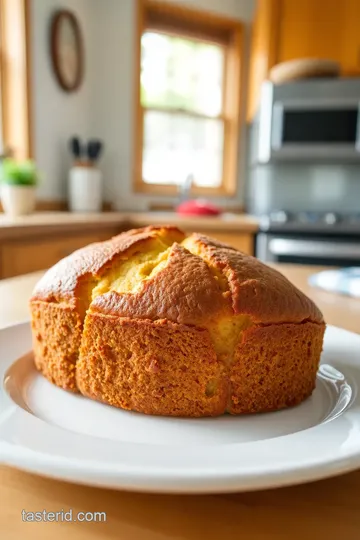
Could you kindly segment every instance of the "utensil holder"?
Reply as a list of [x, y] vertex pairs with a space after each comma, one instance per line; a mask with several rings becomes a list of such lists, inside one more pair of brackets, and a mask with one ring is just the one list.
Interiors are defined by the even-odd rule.
[[76, 165], [70, 169], [68, 180], [68, 194], [69, 210], [73, 212], [100, 212], [102, 209], [102, 197], [103, 185], [102, 172], [98, 169], [94, 167], [86, 165]]

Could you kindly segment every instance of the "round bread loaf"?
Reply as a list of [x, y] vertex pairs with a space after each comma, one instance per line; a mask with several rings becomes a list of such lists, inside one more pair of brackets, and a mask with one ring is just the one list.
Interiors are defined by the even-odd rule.
[[310, 395], [314, 389], [325, 327], [322, 315], [314, 303], [277, 271], [231, 247], [199, 234], [186, 235], [177, 228], [168, 226], [130, 230], [105, 242], [93, 244], [77, 251], [51, 268], [38, 283], [30, 301], [35, 362], [38, 369], [56, 385], [117, 407], [149, 414], [196, 417], [271, 411], [298, 404]]

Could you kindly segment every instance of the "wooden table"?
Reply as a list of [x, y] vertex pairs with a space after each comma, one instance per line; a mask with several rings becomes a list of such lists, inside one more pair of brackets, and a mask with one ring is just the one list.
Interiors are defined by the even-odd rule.
[[[6, 467], [0, 467], [0, 538], [7, 540], [63, 540], [90, 540], [94, 539], [141, 540], [260, 540], [337, 539], [360, 540], [360, 470], [337, 478], [296, 487], [235, 495], [185, 496], [149, 495], [121, 492], [75, 485], [43, 478]], [[319, 291], [308, 287], [307, 276], [318, 269], [283, 265], [280, 269], [296, 284], [314, 299], [322, 310], [327, 322], [360, 333], [360, 301]], [[0, 327], [27, 319], [27, 300], [39, 274], [0, 282]], [[107, 512], [106, 523], [27, 523], [22, 521], [21, 511], [65, 511], [72, 508], [74, 512]]]

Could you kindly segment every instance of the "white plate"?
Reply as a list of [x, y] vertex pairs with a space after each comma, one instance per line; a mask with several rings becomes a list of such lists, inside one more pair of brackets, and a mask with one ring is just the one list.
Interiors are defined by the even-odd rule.
[[47, 382], [35, 369], [30, 351], [31, 341], [29, 324], [23, 324], [0, 331], [0, 457], [3, 462], [26, 470], [53, 477], [86, 484], [154, 492], [225, 492], [265, 488], [298, 483], [333, 475], [360, 467], [360, 397], [357, 392], [360, 382], [360, 336], [332, 327], [328, 328], [316, 389], [312, 397], [298, 407], [279, 412], [239, 417], [224, 416], [213, 419], [176, 419], [148, 416], [119, 410], [61, 390]]

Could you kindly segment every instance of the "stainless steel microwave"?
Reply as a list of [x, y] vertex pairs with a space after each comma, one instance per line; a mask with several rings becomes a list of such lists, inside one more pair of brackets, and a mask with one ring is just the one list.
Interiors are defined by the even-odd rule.
[[258, 125], [256, 131], [255, 160], [260, 163], [268, 163], [274, 161], [335, 161], [339, 162], [360, 161], [360, 79], [316, 79], [278, 85], [267, 82], [262, 85], [259, 113], [256, 121]]

